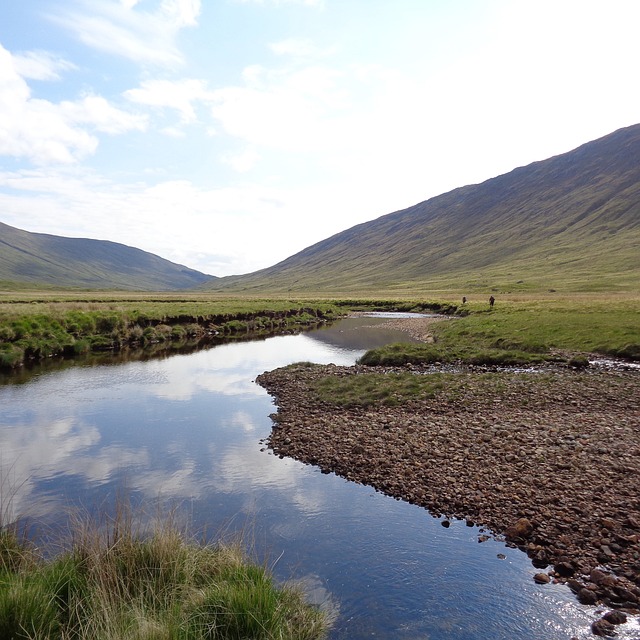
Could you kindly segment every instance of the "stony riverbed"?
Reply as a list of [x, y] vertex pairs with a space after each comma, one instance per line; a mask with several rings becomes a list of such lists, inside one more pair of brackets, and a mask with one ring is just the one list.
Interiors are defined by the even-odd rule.
[[[639, 371], [547, 369], [525, 372], [497, 372], [459, 371], [451, 378], [455, 391], [410, 400], [391, 407], [383, 405], [345, 408], [319, 400], [312, 386], [323, 376], [359, 376], [397, 371], [356, 365], [352, 367], [298, 365], [262, 374], [257, 381], [275, 397], [278, 408], [268, 445], [278, 455], [289, 456], [428, 509], [447, 525], [449, 518], [460, 518], [484, 528], [481, 535], [495, 535], [524, 550], [539, 569], [536, 582], [565, 581], [583, 604], [603, 603], [619, 615], [640, 611], [640, 375]], [[413, 367], [414, 375], [428, 373]]]

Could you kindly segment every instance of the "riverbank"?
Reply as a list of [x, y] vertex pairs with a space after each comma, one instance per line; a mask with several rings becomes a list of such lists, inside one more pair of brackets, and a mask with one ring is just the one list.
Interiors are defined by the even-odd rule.
[[[637, 479], [640, 468], [640, 415], [637, 400], [640, 395], [640, 376], [637, 371], [594, 370], [576, 371], [566, 367], [547, 367], [527, 372], [488, 372], [477, 369], [439, 375], [427, 392], [404, 393], [401, 387], [432, 379], [433, 368], [342, 367], [299, 364], [263, 374], [256, 379], [276, 400], [278, 411], [268, 445], [278, 455], [291, 457], [423, 507], [446, 522], [456, 517], [485, 528], [481, 535], [495, 535], [524, 550], [539, 570], [536, 582], [565, 581], [584, 604], [602, 603], [619, 611], [640, 611], [640, 490]], [[381, 375], [394, 380], [394, 394], [360, 404], [355, 400], [345, 403], [337, 389], [374, 375], [373, 387], [380, 386]], [[334, 398], [320, 392], [326, 380], [332, 380]]]
[[210, 344], [215, 341], [258, 338], [307, 330], [335, 319], [340, 314], [331, 303], [303, 303], [292, 301], [222, 301], [157, 299], [111, 300], [106, 295], [104, 300], [40, 300], [3, 302], [0, 306], [0, 371], [13, 371], [51, 359], [64, 359], [94, 353], [118, 354], [126, 351], [178, 352], [185, 347]]

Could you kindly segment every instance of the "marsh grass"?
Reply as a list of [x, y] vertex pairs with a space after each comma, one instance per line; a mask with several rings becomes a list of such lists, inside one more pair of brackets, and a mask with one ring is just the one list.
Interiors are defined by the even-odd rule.
[[306, 604], [300, 591], [285, 585], [277, 585], [267, 567], [249, 561], [240, 544], [204, 545], [190, 541], [171, 516], [157, 519], [150, 530], [138, 528], [137, 519], [128, 505], [121, 503], [112, 519], [85, 516], [74, 521], [71, 547], [46, 561], [4, 525], [0, 531], [0, 638], [27, 640], [242, 640], [313, 640], [324, 637], [327, 625], [326, 617], [316, 608]]
[[57, 297], [50, 294], [40, 298], [23, 293], [11, 296], [6, 294], [0, 298], [0, 368], [15, 369], [24, 363], [59, 356], [72, 356], [90, 352], [115, 351], [128, 347], [147, 348], [152, 345], [163, 344], [169, 349], [172, 344], [217, 335], [228, 337], [266, 334], [270, 332], [298, 330], [335, 316], [338, 311], [330, 302], [318, 302], [309, 304], [288, 300], [208, 300], [198, 296], [190, 298], [155, 297], [151, 295], [147, 298], [104, 295], [103, 299], [86, 296], [75, 299], [61, 294]]
[[480, 366], [517, 366], [533, 364], [551, 360], [559, 360], [558, 356], [540, 353], [537, 348], [533, 353], [520, 348], [505, 349], [501, 347], [496, 348], [479, 346], [475, 343], [467, 344], [448, 342], [434, 344], [394, 343], [368, 351], [359, 359], [357, 363], [372, 366], [391, 366], [424, 365], [463, 363]]

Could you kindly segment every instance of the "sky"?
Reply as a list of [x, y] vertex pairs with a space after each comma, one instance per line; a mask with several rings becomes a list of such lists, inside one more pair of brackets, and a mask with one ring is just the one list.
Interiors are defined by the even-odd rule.
[[640, 2], [636, 0], [217, 0], [22, 0], [0, 3], [0, 222], [32, 232], [109, 240], [133, 246], [214, 276], [242, 274], [268, 267], [336, 233], [464, 185], [478, 183], [524, 165], [556, 155], [640, 121]]

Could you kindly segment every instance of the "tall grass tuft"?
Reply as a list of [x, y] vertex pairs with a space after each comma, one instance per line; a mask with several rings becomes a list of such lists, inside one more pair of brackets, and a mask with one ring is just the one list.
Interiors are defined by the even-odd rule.
[[0, 638], [23, 640], [238, 640], [315, 640], [325, 636], [327, 625], [326, 618], [318, 609], [307, 604], [299, 591], [276, 585], [267, 568], [249, 562], [239, 545], [202, 545], [188, 540], [184, 532], [177, 528], [172, 517], [157, 520], [151, 530], [137, 529], [131, 508], [120, 505], [114, 518], [104, 522], [85, 517], [74, 523], [72, 547], [48, 561], [36, 558], [4, 527], [0, 536]]

